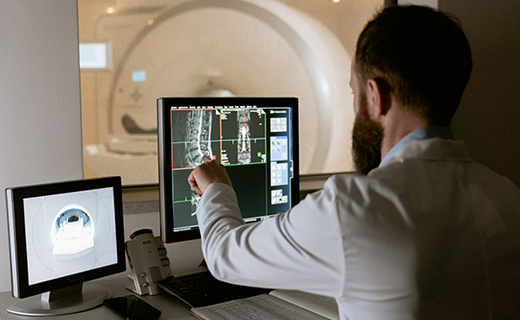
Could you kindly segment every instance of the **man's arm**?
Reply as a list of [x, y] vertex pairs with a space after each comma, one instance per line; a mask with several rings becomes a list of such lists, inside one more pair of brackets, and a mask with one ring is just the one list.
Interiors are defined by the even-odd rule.
[[205, 157], [204, 162], [191, 173], [188, 180], [192, 188], [201, 196], [197, 216], [201, 233], [203, 253], [207, 264], [213, 275], [221, 280], [243, 285], [271, 288], [295, 289], [333, 296], [339, 296], [342, 289], [344, 273], [344, 260], [341, 231], [337, 217], [333, 192], [325, 190], [311, 196], [287, 213], [281, 213], [272, 218], [251, 224], [245, 224], [242, 218], [235, 194], [228, 176], [223, 166]]
[[273, 218], [250, 224], [244, 224], [237, 203], [235, 194], [230, 186], [222, 183], [213, 183], [206, 189], [200, 203], [197, 216], [201, 232], [203, 253], [207, 264], [213, 275], [222, 280], [238, 284], [260, 287], [302, 290], [332, 296], [339, 296], [342, 289], [344, 273], [344, 259], [341, 234], [334, 208], [327, 208], [330, 193], [324, 192], [311, 196], [287, 213], [281, 213]]

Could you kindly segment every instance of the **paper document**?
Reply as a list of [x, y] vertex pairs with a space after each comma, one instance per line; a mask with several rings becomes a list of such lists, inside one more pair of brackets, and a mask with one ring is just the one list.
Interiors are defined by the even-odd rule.
[[270, 293], [243, 299], [235, 300], [205, 307], [193, 308], [191, 311], [193, 315], [200, 319], [223, 320], [239, 320], [244, 319], [273, 320], [283, 319], [292, 320], [332, 320], [339, 319], [339, 316], [336, 301], [332, 298], [297, 291], [279, 290], [275, 290]]

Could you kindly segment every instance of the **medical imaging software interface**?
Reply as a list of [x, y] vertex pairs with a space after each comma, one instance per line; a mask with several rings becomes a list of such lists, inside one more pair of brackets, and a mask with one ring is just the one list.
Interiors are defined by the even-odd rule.
[[117, 257], [115, 233], [115, 218], [113, 192], [112, 187], [99, 189], [28, 198], [24, 199], [25, 230], [26, 238], [29, 285], [43, 282], [49, 280], [117, 263]]
[[258, 221], [288, 210], [291, 205], [290, 181], [293, 177], [293, 155], [291, 129], [292, 110], [288, 108], [260, 108], [253, 106], [228, 106], [198, 107], [172, 107], [170, 113], [172, 132], [171, 140], [172, 146], [171, 162], [174, 221], [174, 231], [189, 230], [198, 226], [196, 216], [199, 198], [195, 191], [192, 190], [186, 180], [193, 169], [202, 162], [203, 155], [217, 161], [225, 166], [234, 188], [243, 217], [246, 222]]

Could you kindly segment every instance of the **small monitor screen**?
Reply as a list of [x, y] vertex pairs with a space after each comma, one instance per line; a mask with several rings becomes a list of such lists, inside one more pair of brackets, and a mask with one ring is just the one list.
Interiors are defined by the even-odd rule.
[[111, 188], [97, 189], [53, 195], [27, 198], [23, 200], [24, 204], [27, 259], [29, 285], [117, 263], [117, 255], [115, 235], [113, 192]]
[[23, 297], [67, 286], [125, 270], [120, 178], [100, 178], [102, 179], [84, 180], [6, 189], [9, 216], [13, 283], [13, 296]]
[[197, 220], [198, 196], [190, 187], [187, 181], [189, 175], [196, 166], [202, 163], [202, 157], [205, 156], [224, 165], [233, 185], [242, 215], [246, 222], [255, 222], [289, 210], [299, 199], [297, 121], [297, 108], [298, 100], [294, 98], [164, 98], [158, 100], [160, 180], [162, 241], [169, 242], [200, 237]]

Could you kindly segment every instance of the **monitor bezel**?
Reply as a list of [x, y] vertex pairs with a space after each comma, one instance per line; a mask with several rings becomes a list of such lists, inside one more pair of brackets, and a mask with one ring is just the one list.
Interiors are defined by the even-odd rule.
[[293, 161], [293, 179], [291, 179], [291, 208], [299, 202], [299, 194], [300, 190], [299, 181], [299, 140], [298, 142], [299, 131], [298, 98], [292, 97], [165, 97], [157, 99], [158, 123], [159, 194], [160, 202], [160, 222], [161, 238], [164, 243], [171, 243], [197, 239], [201, 238], [199, 228], [191, 230], [179, 232], [173, 232], [173, 218], [171, 215], [173, 203], [172, 196], [172, 178], [170, 169], [171, 159], [171, 140], [164, 137], [171, 137], [171, 130], [169, 114], [171, 106], [199, 106], [240, 105], [254, 105], [260, 108], [290, 108], [292, 117]]
[[[6, 190], [6, 198], [9, 227], [8, 231], [10, 247], [12, 295], [17, 298], [23, 298], [50, 291], [63, 288], [125, 271], [126, 265], [124, 247], [123, 212], [122, 204], [121, 177], [108, 177], [106, 178], [87, 179], [8, 188]], [[113, 188], [115, 221], [115, 231], [117, 262], [110, 265], [33, 284], [29, 284], [25, 224], [24, 198], [28, 198], [55, 195], [73, 192], [93, 190], [103, 188]]]

